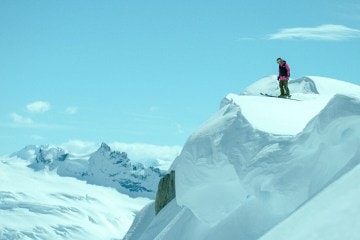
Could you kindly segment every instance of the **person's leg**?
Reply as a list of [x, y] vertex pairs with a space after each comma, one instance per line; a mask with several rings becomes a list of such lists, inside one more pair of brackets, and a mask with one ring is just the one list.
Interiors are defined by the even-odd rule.
[[283, 83], [284, 81], [283, 86], [285, 91], [284, 91], [286, 96], [290, 97], [288, 96], [290, 96], [290, 92], [288, 86], [288, 80], [284, 80]]
[[284, 88], [284, 83], [285, 81], [284, 80], [280, 80], [279, 83], [280, 92], [280, 96], [284, 96], [285, 95]]

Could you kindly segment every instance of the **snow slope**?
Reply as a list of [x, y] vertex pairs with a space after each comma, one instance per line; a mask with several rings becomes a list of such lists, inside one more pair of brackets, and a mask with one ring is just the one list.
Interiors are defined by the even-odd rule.
[[355, 240], [359, 239], [359, 235], [360, 223], [359, 219], [360, 213], [360, 206], [358, 201], [360, 198], [359, 180], [360, 176], [360, 166], [357, 166], [347, 174], [324, 190], [308, 203], [302, 207], [282, 223], [260, 238], [260, 240], [304, 240], [316, 240], [320, 239], [333, 240], [345, 239], [350, 240]]
[[19, 159], [1, 157], [0, 162], [0, 240], [6, 240], [49, 239], [53, 240], [60, 239], [87, 239], [121, 239], [129, 228], [136, 212], [151, 201], [146, 198], [138, 198], [134, 199], [120, 193], [114, 189], [91, 185], [73, 178], [58, 176], [55, 172], [47, 170], [36, 172], [27, 167], [27, 162]]
[[[275, 226], [266, 239], [279, 239], [271, 236], [280, 236], [284, 228], [290, 233], [293, 222], [282, 227], [281, 221], [285, 223], [303, 209], [304, 214], [310, 214], [306, 209], [320, 212], [319, 206], [326, 206], [326, 200], [312, 203], [333, 186], [343, 186], [337, 179], [346, 179], [351, 172], [353, 178], [360, 177], [351, 171], [357, 167], [360, 161], [360, 86], [324, 77], [305, 77], [290, 81], [289, 87], [293, 97], [302, 101], [264, 97], [258, 93], [278, 94], [277, 81], [273, 75], [259, 80], [239, 94], [230, 94], [222, 101], [220, 110], [190, 136], [181, 153], [175, 160], [171, 168], [176, 171], [176, 199], [155, 217], [150, 215], [145, 210], [139, 213], [134, 224], [124, 239], [130, 240], [171, 239], [175, 240], [180, 239], [189, 240], [242, 239], [247, 240], [258, 239]], [[307, 224], [315, 228], [309, 229], [313, 232], [335, 223], [332, 219], [327, 219], [327, 224], [323, 223], [319, 214], [320, 219], [312, 220], [317, 224]], [[357, 195], [349, 185], [350, 195]], [[333, 214], [338, 210], [331, 208], [328, 212]], [[355, 236], [354, 228], [348, 236]], [[359, 222], [360, 217], [352, 216]], [[281, 239], [292, 239], [285, 236]], [[342, 192], [338, 189], [333, 191]], [[327, 239], [320, 237], [316, 239]]]

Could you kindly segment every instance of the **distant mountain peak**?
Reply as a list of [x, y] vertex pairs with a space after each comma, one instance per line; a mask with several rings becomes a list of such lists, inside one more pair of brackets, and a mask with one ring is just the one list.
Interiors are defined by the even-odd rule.
[[102, 141], [100, 148], [99, 147], [98, 151], [103, 151], [110, 152], [111, 150], [110, 146], [103, 142]]
[[127, 165], [131, 165], [130, 160], [128, 157], [126, 152], [116, 151], [111, 150], [110, 146], [105, 143], [102, 143], [98, 150], [92, 154], [90, 156], [89, 162], [90, 160], [90, 162], [94, 160], [95, 159], [100, 159], [101, 161], [105, 160], [109, 162], [111, 162], [111, 164], [120, 164], [120, 163], [124, 166], [122, 167], [127, 167]]
[[100, 146], [98, 150], [91, 154], [89, 158], [85, 160], [83, 157], [79, 159], [67, 152], [62, 148], [50, 145], [43, 145], [39, 146], [31, 145], [27, 146], [21, 150], [12, 154], [11, 157], [16, 157], [21, 158], [30, 162], [29, 167], [37, 171], [42, 170], [46, 168], [50, 170], [56, 170], [60, 176], [67, 176], [74, 177], [92, 184], [111, 187], [132, 197], [145, 197], [154, 198], [155, 196], [157, 185], [164, 172], [154, 167], [145, 168], [143, 164], [139, 163], [133, 164], [128, 157], [126, 152], [116, 151], [111, 150], [110, 146], [103, 142]]

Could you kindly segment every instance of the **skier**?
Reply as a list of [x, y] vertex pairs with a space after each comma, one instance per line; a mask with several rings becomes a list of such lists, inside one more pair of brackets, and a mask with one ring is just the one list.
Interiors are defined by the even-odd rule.
[[281, 58], [277, 58], [277, 62], [279, 65], [279, 71], [277, 79], [279, 81], [280, 95], [277, 97], [287, 98], [285, 97], [290, 98], [290, 92], [288, 86], [288, 82], [290, 75], [290, 68], [286, 61]]

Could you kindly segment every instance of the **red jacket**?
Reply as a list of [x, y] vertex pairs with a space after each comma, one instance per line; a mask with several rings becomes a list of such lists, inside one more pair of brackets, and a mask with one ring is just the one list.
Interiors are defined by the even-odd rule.
[[288, 64], [287, 65], [286, 61], [282, 61], [279, 65], [279, 69], [278, 80], [288, 80], [290, 76], [290, 68]]

